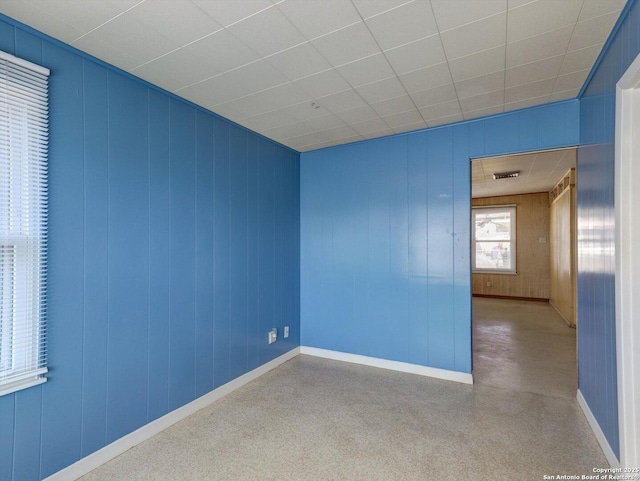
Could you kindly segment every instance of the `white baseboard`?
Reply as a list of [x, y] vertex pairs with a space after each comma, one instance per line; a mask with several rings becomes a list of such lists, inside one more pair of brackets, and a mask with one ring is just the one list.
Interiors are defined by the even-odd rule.
[[609, 463], [612, 468], [620, 468], [620, 463], [610, 446], [594, 415], [591, 411], [584, 397], [579, 389], [578, 389], [576, 397], [579, 405], [583, 412], [598, 441], [603, 452]]
[[44, 481], [70, 481], [75, 480], [153, 436], [194, 413], [218, 400], [300, 354], [300, 348], [297, 347], [275, 359], [245, 374], [177, 409], [123, 437], [67, 467], [47, 477]]
[[473, 378], [472, 374], [430, 367], [408, 363], [377, 358], [311, 347], [301, 346], [300, 349], [301, 354], [364, 365], [425, 376], [468, 384], [473, 384]]

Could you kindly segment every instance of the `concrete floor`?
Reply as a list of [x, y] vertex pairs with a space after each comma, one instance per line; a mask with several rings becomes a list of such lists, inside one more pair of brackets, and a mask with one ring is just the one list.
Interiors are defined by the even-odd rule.
[[548, 305], [486, 299], [475, 299], [475, 382], [473, 386], [329, 360], [299, 356], [81, 478], [86, 481], [121, 480], [457, 480], [543, 480], [543, 475], [590, 474], [593, 467], [607, 467], [606, 461], [575, 399], [575, 335]]

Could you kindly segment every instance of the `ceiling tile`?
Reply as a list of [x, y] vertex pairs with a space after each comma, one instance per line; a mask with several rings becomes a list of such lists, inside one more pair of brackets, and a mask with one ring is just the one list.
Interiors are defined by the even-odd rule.
[[375, 133], [387, 130], [389, 130], [388, 126], [380, 117], [375, 119], [369, 120], [353, 124], [350, 126], [357, 132], [362, 135], [366, 135], [371, 133]]
[[382, 117], [387, 125], [395, 130], [397, 128], [406, 125], [414, 125], [420, 123], [424, 123], [421, 115], [416, 109], [411, 110], [396, 114], [384, 116]]
[[453, 84], [449, 84], [438, 87], [412, 93], [411, 97], [418, 108], [436, 104], [456, 99], [457, 95], [455, 88]]
[[270, 103], [276, 106], [278, 110], [285, 107], [305, 103], [310, 105], [313, 100], [312, 96], [302, 90], [299, 86], [292, 82], [287, 83], [255, 94], [258, 99], [263, 98]]
[[506, 87], [511, 87], [549, 78], [554, 78], [557, 76], [564, 59], [564, 55], [560, 55], [553, 57], [507, 69], [506, 74]]
[[320, 132], [313, 132], [291, 138], [286, 141], [288, 142], [292, 142], [297, 145], [303, 146], [310, 145], [325, 145], [330, 140]]
[[265, 9], [271, 8], [275, 8], [270, 0], [244, 0], [240, 1], [236, 0], [190, 0], [222, 26], [227, 27], [235, 23], [251, 16]]
[[444, 125], [462, 121], [465, 118], [460, 114], [455, 114], [453, 115], [434, 119], [428, 120], [428, 127], [432, 128], [440, 125]]
[[452, 80], [448, 64], [446, 63], [441, 63], [427, 68], [421, 69], [405, 74], [399, 75], [399, 78], [409, 94], [410, 93], [446, 85], [451, 84]]
[[358, 10], [361, 16], [365, 19], [382, 13], [410, 2], [414, 0], [351, 0]]
[[143, 64], [131, 70], [131, 74], [142, 76], [148, 79], [155, 79], [149, 81], [161, 81], [162, 76], [166, 76], [178, 82], [178, 88], [183, 88], [214, 76], [220, 73], [217, 64], [213, 65], [208, 62], [199, 62], [197, 58], [189, 53], [179, 51], [175, 51], [149, 62]]
[[[427, 128], [427, 123], [422, 120], [414, 123], [402, 125], [396, 127], [392, 127], [392, 130], [397, 134], [418, 131]], [[388, 123], [388, 118], [384, 120]]]
[[[347, 129], [345, 123], [338, 117], [332, 114], [331, 114], [320, 117], [318, 117], [301, 122], [301, 125], [305, 126], [307, 130], [321, 131], [325, 131], [331, 129], [340, 128]], [[346, 134], [345, 136], [353, 135], [353, 132]]]
[[606, 40], [619, 15], [619, 11], [593, 18], [576, 24], [571, 39], [568, 50], [571, 51], [580, 49], [586, 47], [603, 44]]
[[539, 0], [536, 2], [529, 3], [515, 9], [509, 10], [507, 28], [507, 42], [513, 42], [554, 30], [566, 26], [575, 24], [582, 6], [583, 0]]
[[379, 48], [366, 26], [361, 22], [355, 24], [314, 40], [312, 43], [318, 50], [333, 66], [337, 66], [363, 58], [379, 52]]
[[333, 113], [339, 112], [367, 105], [360, 95], [355, 90], [351, 89], [339, 93], [317, 98], [317, 103], [323, 106]]
[[563, 54], [567, 51], [567, 47], [573, 31], [573, 26], [569, 26], [547, 33], [515, 42], [507, 44], [507, 57], [506, 67], [510, 68]]
[[503, 90], [499, 90], [499, 91], [487, 93], [480, 95], [460, 100], [460, 106], [465, 117], [468, 112], [500, 106], [502, 109], [504, 98], [504, 94]]
[[595, 62], [602, 48], [602, 45], [596, 45], [594, 46], [588, 47], [578, 50], [571, 51], [566, 54], [563, 61], [562, 66], [559, 72], [560, 74], [564, 74], [580, 70], [591, 69]]
[[124, 70], [129, 70], [141, 64], [142, 61], [133, 57], [126, 53], [90, 35], [85, 35], [72, 43], [73, 46], [98, 58], [113, 65], [117, 65]]
[[493, 92], [504, 89], [504, 72], [496, 72], [494, 73], [457, 82], [455, 84], [456, 91], [459, 99], [463, 99]]
[[367, 134], [363, 134], [364, 139], [374, 139], [387, 136], [392, 135], [394, 134], [394, 130], [390, 128], [386, 128], [379, 131], [371, 132]]
[[498, 71], [503, 71], [505, 68], [505, 51], [506, 47], [504, 45], [497, 47], [456, 59], [449, 62], [452, 77], [455, 81], [459, 81], [480, 76]]
[[396, 76], [394, 72], [386, 58], [382, 53], [378, 53], [366, 58], [340, 66], [336, 69], [342, 76], [352, 87], [356, 87]]
[[299, 124], [298, 119], [291, 114], [282, 110], [276, 110], [248, 118], [243, 120], [242, 124], [251, 129], [262, 132], [266, 130], [285, 125], [294, 123]]
[[170, 91], [175, 91], [180, 88], [190, 84], [198, 79], [192, 75], [191, 70], [179, 70], [175, 68], [175, 64], [163, 58], [152, 62], [147, 63], [130, 71], [134, 75]]
[[389, 99], [378, 102], [372, 103], [370, 105], [376, 112], [381, 117], [391, 116], [392, 115], [409, 111], [415, 111], [416, 107], [411, 98], [407, 95]]
[[[75, 35], [76, 30], [86, 33], [99, 26], [139, 3], [141, 0], [115, 0], [95, 2], [79, 2], [76, 0], [57, 0], [53, 1], [31, 0], [25, 0], [25, 3], [39, 10], [50, 19], [53, 17], [65, 23], [67, 27], [72, 29], [68, 35]], [[3, 13], [13, 17], [11, 9], [20, 2], [10, 1], [3, 1], [2, 5]]]
[[310, 43], [304, 43], [268, 57], [266, 60], [290, 80], [294, 80], [321, 72], [331, 68], [330, 64], [323, 57]]
[[[160, 33], [178, 45], [182, 46], [221, 29], [221, 25], [215, 21], [189, 0], [156, 0], [141, 2], [124, 14], [130, 16], [154, 31]], [[96, 2], [94, 3], [110, 3], [110, 1]]]
[[350, 125], [356, 123], [362, 122], [376, 118], [378, 118], [378, 114], [370, 107], [367, 105], [364, 106], [338, 112], [335, 114], [345, 122], [345, 123]]
[[[258, 60], [259, 56], [253, 52], [240, 41], [227, 31], [223, 30], [211, 35], [203, 38], [189, 45], [184, 47], [179, 51], [175, 53], [176, 56], [184, 54], [193, 56], [195, 60], [190, 67], [197, 69], [201, 68], [200, 64], [205, 65], [203, 69], [212, 72], [211, 75], [222, 73], [252, 62]], [[210, 59], [215, 59], [215, 62], [211, 62]]]
[[505, 103], [509, 103], [524, 100], [530, 98], [534, 98], [546, 95], [551, 95], [556, 79], [553, 78], [543, 80], [508, 88], [504, 92]]
[[357, 92], [361, 95], [364, 100], [371, 104], [372, 103], [400, 96], [407, 94], [403, 86], [397, 78], [388, 79], [356, 88]]
[[543, 96], [531, 98], [526, 98], [525, 100], [521, 100], [507, 103], [505, 105], [505, 111], [517, 110], [544, 104], [550, 101], [550, 95], [543, 95]]
[[213, 106], [246, 96], [251, 94], [252, 92], [244, 86], [238, 83], [227, 74], [223, 74], [199, 83], [194, 84], [176, 91], [177, 94], [202, 105]]
[[488, 0], [480, 2], [476, 0], [431, 0], [432, 5], [440, 32], [442, 32], [462, 26], [506, 11], [507, 7], [507, 0]]
[[559, 92], [555, 92], [549, 97], [549, 101], [552, 102], [576, 98], [579, 93], [581, 88], [571, 90]]
[[349, 84], [334, 70], [328, 70], [323, 72], [297, 80], [295, 83], [297, 85], [306, 92], [313, 98], [318, 98], [348, 90], [350, 89]]
[[463, 116], [465, 120], [469, 120], [473, 119], [497, 114], [504, 112], [502, 105], [495, 105], [497, 106], [488, 107], [474, 111], [469, 111], [464, 113]]
[[586, 20], [612, 12], [616, 11], [620, 11], [625, 7], [626, 0], [609, 0], [605, 1], [601, 0], [585, 0], [578, 20], [580, 22]]
[[273, 128], [264, 130], [264, 135], [270, 138], [281, 140], [297, 137], [305, 134], [309, 132], [308, 127], [299, 122], [295, 122], [297, 123], [289, 124]]
[[350, 0], [325, 0], [321, 1], [313, 0], [286, 0], [277, 4], [277, 6], [290, 20], [305, 37], [310, 40], [329, 33], [357, 22], [361, 20], [360, 16]]
[[385, 51], [385, 55], [396, 73], [400, 75], [413, 71], [439, 64], [446, 61], [439, 35], [435, 35], [400, 47]]
[[35, 7], [20, 0], [4, 0], [1, 6], [2, 13], [14, 19], [29, 25], [41, 31], [66, 43], [70, 43], [84, 34], [86, 30], [73, 27], [69, 24], [57, 18], [47, 14]]
[[450, 60], [465, 56], [492, 48], [504, 45], [506, 43], [505, 30], [506, 20], [507, 16], [505, 12], [441, 33], [442, 41], [447, 58]]
[[508, 8], [509, 10], [520, 7], [529, 3], [533, 3], [539, 0], [508, 0]]
[[421, 0], [412, 2], [368, 19], [366, 23], [381, 49], [385, 50], [403, 45], [438, 33], [438, 31], [429, 2]]
[[180, 43], [173, 39], [169, 39], [166, 32], [160, 32], [149, 27], [143, 23], [129, 11], [106, 23], [92, 31], [91, 35], [99, 40], [120, 50], [142, 61], [150, 61], [180, 47]]
[[555, 92], [561, 92], [569, 90], [579, 89], [581, 88], [590, 72], [590, 69], [586, 69], [580, 71], [574, 72], [567, 74], [558, 76], [555, 83], [553, 90]]
[[300, 121], [306, 120], [327, 115], [330, 113], [327, 109], [322, 106], [317, 104], [312, 101], [307, 101], [294, 105], [292, 105], [282, 110], [285, 112], [292, 115]]
[[230, 71], [225, 74], [226, 78], [230, 81], [244, 87], [251, 92], [257, 92], [275, 87], [282, 84], [290, 82], [285, 76], [273, 67], [265, 60], [259, 60]]
[[301, 34], [289, 20], [276, 8], [269, 8], [227, 28], [232, 34], [255, 52], [262, 56], [266, 56], [286, 49], [306, 41], [305, 37]]
[[361, 138], [360, 134], [359, 134], [353, 129], [345, 125], [340, 127], [336, 127], [325, 130], [322, 131], [322, 134], [331, 141], [349, 139], [355, 140]]
[[226, 118], [237, 121], [247, 118], [273, 111], [278, 110], [279, 106], [270, 102], [263, 94], [254, 94], [211, 107], [213, 111], [217, 112], [227, 110], [234, 113]]
[[419, 109], [422, 116], [428, 123], [432, 120], [440, 118], [452, 116], [461, 114], [460, 103], [456, 100], [454, 100], [426, 107]]

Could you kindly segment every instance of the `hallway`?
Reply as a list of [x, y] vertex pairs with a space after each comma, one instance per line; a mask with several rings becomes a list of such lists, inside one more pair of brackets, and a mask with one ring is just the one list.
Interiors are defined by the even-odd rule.
[[563, 320], [548, 303], [474, 297], [473, 302], [474, 313], [473, 332], [474, 358], [474, 381], [476, 385], [571, 399], [575, 400], [578, 387], [576, 349], [576, 330], [568, 327]]

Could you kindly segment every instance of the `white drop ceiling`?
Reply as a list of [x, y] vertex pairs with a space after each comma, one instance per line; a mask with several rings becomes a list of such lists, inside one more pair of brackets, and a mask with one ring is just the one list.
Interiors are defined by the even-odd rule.
[[455, 122], [576, 97], [620, 13], [626, 0], [196, 0], [1, 0], [0, 12], [294, 149], [304, 151]]
[[[472, 162], [472, 198], [547, 192], [551, 190], [569, 169], [576, 167], [576, 148], [560, 149], [533, 153], [475, 159]], [[512, 171], [520, 171], [519, 177], [513, 178], [494, 180], [493, 173], [511, 172]]]

